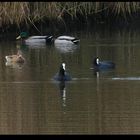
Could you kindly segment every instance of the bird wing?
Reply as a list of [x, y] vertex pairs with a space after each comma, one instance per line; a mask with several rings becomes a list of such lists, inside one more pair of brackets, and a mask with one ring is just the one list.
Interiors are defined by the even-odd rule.
[[65, 40], [71, 40], [75, 39], [75, 37], [67, 36], [60, 36], [56, 39]]
[[44, 39], [48, 36], [32, 36], [27, 39]]

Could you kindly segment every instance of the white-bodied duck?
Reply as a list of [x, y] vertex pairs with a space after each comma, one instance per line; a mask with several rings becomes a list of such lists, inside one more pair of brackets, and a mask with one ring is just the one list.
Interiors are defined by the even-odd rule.
[[55, 38], [51, 35], [43, 36], [33, 36], [29, 37], [27, 32], [21, 32], [20, 35], [15, 39], [19, 40], [20, 39], [28, 45], [32, 45], [32, 44], [34, 45], [39, 44], [43, 44], [41, 43], [46, 44], [51, 44], [53, 43], [57, 46], [63, 45], [62, 46], [66, 45], [66, 46], [71, 44], [75, 44], [77, 45], [80, 41], [80, 40], [74, 37], [70, 36], [65, 36], [67, 35], [60, 36], [54, 39]]
[[21, 39], [25, 44], [30, 45], [36, 45], [37, 43], [37, 45], [41, 44], [45, 44], [45, 45], [53, 42], [53, 36], [49, 35], [43, 36], [30, 36], [30, 38], [27, 32], [21, 32], [19, 36], [15, 38], [17, 39], [15, 40], [17, 40]]
[[61, 36], [57, 37], [54, 41], [54, 45], [56, 48], [56, 50], [57, 48], [59, 52], [60, 51], [62, 53], [66, 53], [75, 51], [78, 47], [79, 45], [80, 40], [74, 37], [68, 36]]
[[69, 36], [63, 35], [65, 36], [60, 36], [55, 39], [54, 42], [56, 44], [77, 44], [81, 41], [79, 39], [71, 36]]

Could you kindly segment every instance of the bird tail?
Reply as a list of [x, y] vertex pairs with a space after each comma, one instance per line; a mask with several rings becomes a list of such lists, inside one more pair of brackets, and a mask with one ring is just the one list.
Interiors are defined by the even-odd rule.
[[72, 42], [76, 44], [80, 42], [80, 40], [78, 39], [73, 39]]

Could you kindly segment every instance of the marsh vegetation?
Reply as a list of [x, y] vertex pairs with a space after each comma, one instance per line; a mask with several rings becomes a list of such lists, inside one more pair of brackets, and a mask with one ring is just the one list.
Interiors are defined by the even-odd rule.
[[140, 3], [138, 2], [1, 2], [0, 5], [0, 27], [15, 25], [19, 27], [23, 24], [29, 26], [27, 25], [32, 25], [36, 22], [43, 22], [48, 20], [51, 21], [55, 20], [53, 21], [66, 22], [68, 18], [69, 19], [73, 20], [78, 18], [81, 17], [87, 21], [90, 16], [98, 22], [102, 22], [107, 18], [114, 18], [122, 17], [125, 19], [134, 17], [133, 15], [139, 16], [138, 15], [140, 7]]

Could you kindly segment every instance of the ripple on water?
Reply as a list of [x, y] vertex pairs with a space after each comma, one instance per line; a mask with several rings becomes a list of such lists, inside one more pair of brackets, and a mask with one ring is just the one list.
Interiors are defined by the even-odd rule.
[[140, 77], [115, 77], [113, 78], [111, 79], [113, 80], [140, 80]]

